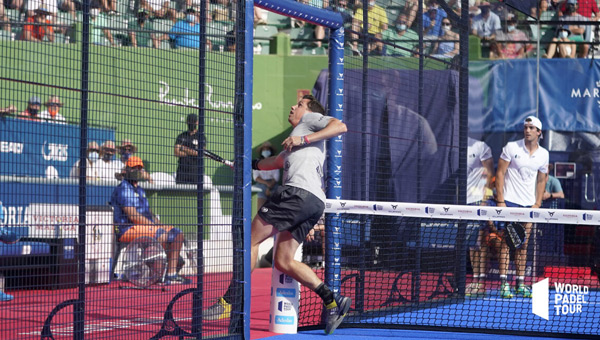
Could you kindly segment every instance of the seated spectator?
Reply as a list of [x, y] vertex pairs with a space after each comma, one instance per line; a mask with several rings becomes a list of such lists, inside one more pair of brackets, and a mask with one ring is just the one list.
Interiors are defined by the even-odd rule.
[[118, 177], [116, 175], [121, 173], [125, 165], [119, 160], [115, 159], [116, 150], [115, 145], [113, 141], [106, 141], [101, 145], [100, 152], [100, 159], [101, 159], [98, 163], [99, 178], [102, 180], [114, 180]]
[[6, 9], [13, 9], [21, 11], [24, 9], [24, 0], [3, 0], [3, 4]]
[[[174, 47], [196, 48], [195, 49], [200, 48], [200, 38], [201, 28], [198, 23], [198, 19], [196, 11], [193, 7], [186, 10], [186, 15], [185, 19], [180, 20], [172, 27], [168, 36], [166, 34], [158, 40], [170, 38], [173, 43]], [[209, 40], [207, 40], [208, 50], [212, 49], [212, 47]], [[185, 34], [179, 34], [181, 33], [187, 33]]]
[[[257, 209], [259, 209], [267, 200], [275, 190], [277, 186], [280, 179], [280, 175], [279, 168], [275, 170], [253, 170], [253, 179], [255, 182], [255, 186], [259, 187], [261, 190], [257, 195]], [[259, 155], [259, 159], [264, 159], [269, 157], [275, 155], [275, 151], [270, 142], [264, 142], [261, 146], [258, 151]]]
[[445, 10], [439, 7], [438, 0], [429, 0], [428, 3], [429, 4], [427, 12], [423, 13], [423, 21], [424, 35], [432, 37], [436, 39], [442, 35], [443, 33], [441, 25], [442, 20], [448, 16]]
[[[382, 39], [382, 32], [388, 29], [388, 21], [385, 9], [375, 4], [375, 0], [369, 0], [367, 8], [368, 26], [367, 30], [368, 34], [378, 39]], [[352, 30], [356, 32], [361, 32], [363, 28], [363, 11], [362, 7], [358, 7], [353, 18]], [[354, 50], [358, 51], [358, 36], [354, 33], [352, 45]], [[368, 49], [372, 51], [372, 48]]]
[[215, 21], [230, 21], [231, 19], [230, 4], [230, 0], [216, 0], [216, 3], [209, 7], [210, 17]]
[[[74, 20], [77, 20], [77, 15], [76, 11], [78, 7], [75, 2], [77, 2], [77, 0], [58, 0], [58, 9], [65, 12], [69, 13]], [[80, 4], [79, 2], [79, 7], [81, 7]], [[92, 1], [96, 1], [98, 0], [94, 0]]]
[[28, 102], [28, 105], [25, 111], [19, 113], [18, 118], [28, 120], [36, 121], [40, 121], [39, 111], [41, 107], [41, 101], [39, 97], [37, 96], [31, 96]]
[[[590, 42], [591, 31], [590, 26], [576, 25], [563, 25], [564, 28], [568, 29], [571, 33], [569, 36], [569, 40], [576, 42], [576, 46], [579, 51], [578, 57], [582, 58], [587, 57], [589, 50], [589, 44], [583, 42]], [[576, 12], [577, 6], [577, 0], [567, 0], [563, 7], [562, 16], [559, 16], [559, 21], [589, 21], [587, 18]]]
[[99, 0], [101, 7], [102, 11], [112, 16], [119, 15], [116, 8], [117, 2], [117, 0]]
[[548, 45], [547, 52], [541, 57], [546, 58], [576, 58], [576, 46], [568, 37], [572, 34], [568, 29], [561, 26], [558, 29], [556, 35], [557, 36], [552, 39], [552, 43]]
[[57, 0], [27, 0], [24, 2], [25, 12], [27, 17], [32, 17], [35, 15], [35, 11], [40, 8], [45, 8], [48, 12], [48, 16], [50, 14], [53, 18], [47, 17], [48, 20], [53, 21], [58, 12]]
[[[556, 177], [552, 176], [554, 168], [554, 164], [550, 163], [548, 165], [548, 179], [545, 187], [545, 191], [542, 197], [544, 201], [558, 199], [564, 199], [565, 197], [560, 181]], [[557, 208], [557, 206], [549, 208]]]
[[[550, 42], [555, 36], [556, 30], [556, 26], [547, 25], [543, 25], [539, 28], [540, 32], [538, 32], [538, 26], [535, 18], [527, 18], [531, 22], [529, 26], [532, 33], [533, 40], [537, 40], [539, 35], [540, 41], [545, 42]], [[558, 15], [557, 11], [552, 9], [549, 5], [549, 1], [540, 1], [539, 6], [537, 9], [536, 14], [539, 15], [539, 21], [558, 21]]]
[[[305, 25], [313, 29], [313, 33], [315, 40], [315, 44], [318, 48], [322, 46], [322, 41], [325, 37], [325, 29], [323, 26], [311, 24], [301, 20], [296, 19], [292, 19], [292, 27], [305, 27]], [[298, 2], [315, 7], [322, 8], [323, 4], [329, 2], [325, 2], [322, 0], [296, 0]]]
[[[100, 180], [99, 163], [98, 163], [100, 152], [100, 148], [96, 142], [93, 141], [88, 143], [87, 149], [86, 166], [86, 180]], [[80, 174], [79, 164], [80, 166], [80, 160], [78, 160], [73, 166], [70, 172], [70, 178], [79, 178]]]
[[100, 15], [100, 10], [99, 6], [94, 8], [90, 9], [90, 22], [93, 26], [91, 32], [91, 43], [98, 45], [105, 45], [116, 46], [116, 44], [112, 34], [110, 30], [102, 27], [109, 27], [108, 18], [103, 15]]
[[[481, 3], [481, 0], [469, 0], [469, 15], [474, 16], [480, 14], [481, 11], [480, 11], [479, 7]], [[448, 0], [448, 4], [456, 13], [460, 15], [462, 6], [462, 1], [460, 0]]]
[[6, 115], [11, 115], [17, 112], [17, 108], [14, 105], [10, 104], [9, 106], [2, 108], [0, 108], [0, 117]]
[[178, 17], [177, 13], [174, 9], [170, 8], [170, 0], [140, 0], [140, 7], [147, 10], [150, 15], [154, 18], [161, 18], [170, 20]]
[[[492, 48], [490, 52], [490, 59], [514, 59], [525, 58], [528, 52], [532, 51], [532, 46], [526, 42], [530, 40], [525, 33], [517, 28], [517, 21], [515, 16], [511, 14], [508, 19], [506, 27], [497, 32], [496, 43], [492, 45]], [[523, 43], [515, 42], [517, 41], [522, 41]]]
[[24, 26], [21, 39], [25, 41], [30, 41], [41, 42], [45, 37], [49, 42], [54, 42], [54, 30], [52, 26], [47, 26], [42, 24], [51, 24], [51, 21], [46, 18], [51, 12], [47, 9], [43, 7], [39, 7], [34, 11], [34, 15], [26, 19], [26, 23], [35, 23], [39, 25], [33, 25], [29, 24]]
[[333, 11], [337, 12], [341, 14], [343, 20], [344, 26], [348, 28], [351, 26], [354, 13], [348, 6], [348, 1], [346, 0], [334, 0], [331, 4], [327, 9]]
[[167, 225], [161, 224], [157, 217], [151, 211], [145, 192], [138, 184], [147, 177], [142, 160], [136, 156], [131, 156], [127, 162], [123, 175], [123, 180], [113, 191], [110, 202], [114, 209], [114, 224], [116, 229], [119, 242], [128, 243], [140, 237], [146, 236], [154, 238], [161, 243], [167, 255], [167, 270], [164, 283], [171, 284], [190, 284], [190, 280], [179, 275], [177, 271], [177, 266], [185, 235], [177, 228]]
[[437, 39], [440, 40], [433, 45], [433, 57], [443, 59], [452, 58], [456, 56], [459, 52], [459, 34], [452, 31], [452, 25], [450, 19], [446, 17], [442, 19], [442, 30], [443, 34]]
[[254, 6], [254, 26], [261, 25], [267, 25], [268, 11], [256, 6]]
[[406, 14], [402, 13], [399, 16], [395, 26], [386, 30], [382, 34], [383, 40], [392, 44], [393, 45], [386, 45], [385, 55], [396, 56], [410, 57], [413, 53], [415, 46], [417, 46], [419, 38], [418, 33], [408, 27], [408, 18]]
[[597, 21], [600, 20], [600, 10], [596, 0], [578, 0], [577, 9], [577, 13], [585, 17], [589, 20]]
[[137, 152], [137, 148], [132, 142], [130, 139], [123, 139], [122, 143], [117, 148], [120, 160], [123, 164], [123, 168], [129, 158]]
[[48, 108], [40, 113], [40, 118], [44, 120], [49, 122], [56, 123], [66, 124], [66, 118], [59, 113], [60, 110], [63, 105], [58, 96], [49, 96], [47, 101], [44, 105]]
[[480, 6], [481, 14], [477, 15], [473, 18], [471, 29], [471, 34], [479, 37], [483, 41], [490, 41], [495, 40], [497, 31], [502, 29], [499, 16], [491, 11], [490, 3], [486, 1], [483, 1]]
[[1, 24], [1, 28], [6, 31], [11, 32], [11, 28], [8, 16], [6, 15], [5, 14], [5, 9], [4, 4], [0, 2], [0, 21], [4, 23]]
[[154, 34], [150, 33], [153, 29], [152, 22], [148, 20], [149, 16], [148, 10], [142, 9], [138, 10], [137, 16], [137, 20], [130, 20], [128, 24], [129, 36], [131, 46], [136, 47], [149, 47], [149, 42], [152, 41], [152, 45], [155, 49], [159, 47], [158, 39], [156, 39]]

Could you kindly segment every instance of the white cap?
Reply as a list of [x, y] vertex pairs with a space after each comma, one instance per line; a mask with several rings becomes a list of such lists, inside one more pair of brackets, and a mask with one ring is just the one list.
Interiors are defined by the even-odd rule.
[[524, 125], [530, 124], [537, 128], [541, 131], [542, 129], [542, 124], [540, 120], [537, 117], [533, 116], [529, 116], [525, 118]]

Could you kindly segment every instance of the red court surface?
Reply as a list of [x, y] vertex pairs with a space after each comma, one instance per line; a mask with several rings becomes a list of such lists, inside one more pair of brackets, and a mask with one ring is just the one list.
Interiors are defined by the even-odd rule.
[[[152, 290], [119, 289], [117, 281], [106, 285], [89, 286], [86, 290], [86, 322], [85, 331], [87, 339], [147, 339], [153, 336], [160, 330], [166, 306], [177, 293], [194, 285], [180, 285], [168, 287], [168, 291]], [[40, 339], [40, 334], [45, 320], [52, 309], [61, 302], [77, 298], [77, 289], [45, 290], [9, 290], [8, 293], [16, 296], [13, 301], [0, 303], [0, 339]], [[271, 268], [255, 269], [252, 278], [251, 333], [251, 340], [277, 335], [268, 331], [270, 300]], [[51, 329], [55, 339], [72, 339], [72, 307], [66, 307], [56, 314], [53, 320]], [[190, 293], [175, 303], [173, 311], [174, 317], [183, 330], [189, 331], [191, 323], [189, 312], [192, 304]], [[227, 319], [205, 323], [203, 330], [206, 337], [225, 333], [229, 323]], [[206, 289], [205, 307], [213, 303], [222, 292]], [[221, 276], [219, 286], [226, 286]]]

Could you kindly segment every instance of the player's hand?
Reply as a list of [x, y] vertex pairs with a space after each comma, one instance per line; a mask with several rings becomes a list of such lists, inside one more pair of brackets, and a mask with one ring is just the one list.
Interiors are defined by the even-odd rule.
[[314, 241], [315, 239], [315, 232], [314, 228], [310, 230], [308, 235], [306, 237], [306, 241], [309, 242]]
[[291, 136], [287, 138], [282, 142], [282, 144], [283, 148], [288, 151], [291, 151], [294, 146], [298, 146], [302, 144], [302, 137], [300, 136]]

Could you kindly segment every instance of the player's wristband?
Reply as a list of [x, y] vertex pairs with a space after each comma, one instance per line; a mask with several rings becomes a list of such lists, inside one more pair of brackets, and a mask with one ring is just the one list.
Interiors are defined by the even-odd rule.
[[505, 203], [505, 201], [496, 201], [496, 203]]
[[303, 136], [304, 143], [302, 144], [310, 144], [310, 142], [307, 136], [305, 136], [307, 135]]
[[260, 161], [260, 159], [255, 159], [253, 160], [252, 161], [252, 169], [255, 170], [260, 170], [258, 166], [258, 164]]

